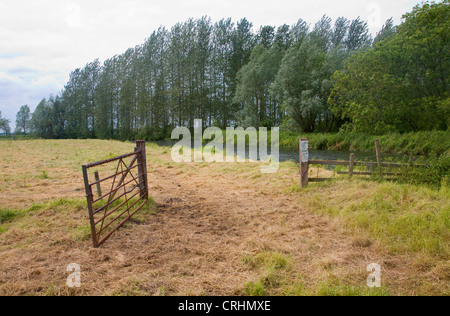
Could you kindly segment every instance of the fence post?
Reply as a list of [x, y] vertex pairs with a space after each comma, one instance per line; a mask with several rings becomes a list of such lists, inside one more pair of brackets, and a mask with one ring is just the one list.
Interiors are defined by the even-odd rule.
[[99, 244], [98, 243], [98, 238], [95, 227], [95, 222], [94, 217], [93, 208], [92, 204], [93, 198], [92, 190], [90, 185], [88, 175], [87, 168], [84, 164], [82, 167], [83, 176], [85, 187], [87, 200], [89, 215], [91, 227], [92, 236], [93, 244], [94, 248], [98, 248]]
[[309, 180], [309, 144], [308, 139], [304, 138], [306, 139], [300, 139], [300, 147], [299, 145], [300, 151], [300, 188], [304, 188], [308, 186]]
[[350, 156], [349, 172], [350, 178], [352, 178], [354, 174], [354, 168], [355, 158], [355, 154], [352, 153]]
[[99, 184], [100, 179], [98, 171], [97, 170], [94, 174], [95, 178], [95, 181], [98, 182], [96, 185], [98, 197], [100, 198], [102, 195], [101, 187], [100, 182]]
[[148, 184], [147, 167], [146, 154], [146, 150], [145, 141], [136, 141], [137, 151], [140, 151], [140, 154], [138, 158], [138, 163], [139, 181], [144, 183], [141, 185], [142, 195], [146, 198], [148, 198], [149, 194], [148, 193]]
[[381, 150], [379, 138], [375, 140], [376, 152], [377, 162], [379, 170], [380, 175], [382, 175], [382, 169], [381, 154]]

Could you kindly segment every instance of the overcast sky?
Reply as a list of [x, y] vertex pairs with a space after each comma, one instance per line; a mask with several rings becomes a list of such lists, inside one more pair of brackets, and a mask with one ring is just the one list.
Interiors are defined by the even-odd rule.
[[4, 116], [11, 120], [14, 128], [15, 116], [21, 105], [28, 104], [33, 111], [42, 98], [57, 94], [68, 80], [70, 72], [98, 58], [102, 61], [117, 54], [125, 52], [127, 48], [141, 44], [160, 24], [169, 28], [178, 22], [182, 22], [191, 17], [198, 18], [207, 14], [215, 22], [223, 18], [231, 17], [235, 22], [244, 17], [253, 23], [255, 31], [262, 25], [278, 26], [286, 23], [292, 26], [300, 17], [313, 25], [325, 14], [335, 19], [341, 15], [351, 19], [360, 16], [369, 22], [371, 32], [375, 34], [387, 19], [394, 17], [396, 24], [400, 23], [402, 15], [422, 1], [413, 0], [295, 0], [163, 0], [159, 1], [125, 0], [0, 0], [0, 110]]

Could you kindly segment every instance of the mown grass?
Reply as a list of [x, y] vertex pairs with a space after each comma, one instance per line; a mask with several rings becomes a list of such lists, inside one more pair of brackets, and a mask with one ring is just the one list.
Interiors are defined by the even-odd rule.
[[297, 274], [290, 256], [281, 253], [269, 251], [264, 251], [255, 255], [245, 255], [242, 259], [243, 264], [249, 269], [258, 271], [260, 275], [257, 279], [246, 283], [243, 290], [244, 294], [250, 296], [353, 296], [386, 296], [390, 295], [389, 291], [384, 287], [372, 289], [366, 286], [355, 286], [347, 283], [343, 280], [339, 280], [332, 277], [326, 279], [314, 285], [307, 285], [304, 281], [302, 276]]
[[108, 296], [123, 297], [141, 297], [150, 296], [149, 292], [148, 294], [148, 289], [143, 285], [142, 285], [140, 280], [136, 277], [135, 278], [131, 278], [123, 283], [119, 285], [118, 289], [114, 290], [109, 293], [108, 292]]
[[[308, 188], [301, 190], [298, 184], [298, 163], [281, 163], [279, 172], [269, 175], [261, 175], [260, 164], [212, 164], [211, 176], [230, 174], [250, 180], [256, 186], [264, 183], [261, 193], [279, 194], [279, 198], [295, 196], [301, 208], [313, 213], [334, 218], [354, 236], [355, 244], [364, 247], [374, 244], [381, 245], [380, 251], [386, 251], [393, 255], [408, 256], [418, 268], [436, 272], [438, 278], [448, 280], [450, 253], [450, 191], [446, 182], [438, 189], [427, 186], [387, 182], [383, 180], [371, 181], [361, 178], [350, 180], [346, 177], [340, 177], [328, 182], [311, 184]], [[6, 247], [20, 248], [38, 244], [70, 244], [88, 240], [91, 234], [85, 198], [64, 198], [49, 202], [35, 203], [27, 208], [17, 208], [4, 204], [0, 208], [0, 242]], [[45, 169], [52, 180], [66, 179], [68, 175], [80, 177], [80, 166], [89, 159], [98, 160], [118, 154], [132, 151], [133, 144], [127, 143], [100, 141], [38, 141], [2, 142], [2, 159], [9, 161], [10, 167], [0, 174], [3, 181], [8, 178], [42, 173]], [[256, 277], [243, 284], [242, 294], [251, 295], [389, 295], [389, 288], [371, 289], [329, 277], [314, 285], [306, 284], [303, 277], [296, 271], [290, 254], [269, 251], [247, 255], [242, 258], [243, 266], [255, 273]], [[196, 171], [188, 165], [174, 163], [167, 157], [171, 148], [161, 148], [152, 144], [147, 144], [149, 173], [155, 165], [171, 168], [175, 166], [180, 172], [188, 174]], [[155, 210], [149, 206], [136, 214], [133, 220], [144, 221]], [[19, 147], [23, 155], [22, 162], [16, 161], [8, 148]], [[123, 293], [142, 292], [135, 282], [125, 285]], [[55, 168], [48, 165], [53, 159], [57, 160]], [[428, 293], [425, 286], [416, 293]], [[35, 179], [33, 183], [39, 185], [44, 179]], [[435, 289], [429, 293], [444, 293]], [[78, 191], [72, 194], [79, 196], [84, 195]], [[44, 152], [38, 158], [36, 152]]]
[[[450, 189], [447, 182], [439, 187], [420, 184], [410, 184], [388, 181], [380, 177], [369, 178], [361, 177], [336, 176], [328, 181], [321, 183], [311, 183], [307, 188], [299, 189], [298, 164], [287, 162], [281, 164], [278, 173], [253, 179], [255, 186], [262, 182], [272, 185], [271, 193], [281, 198], [285, 196], [294, 196], [301, 208], [311, 213], [328, 217], [350, 234], [354, 247], [371, 249], [392, 258], [407, 258], [404, 272], [416, 281], [409, 281], [416, 284], [414, 292], [418, 295], [441, 295], [449, 292], [450, 288], [442, 285], [450, 278]], [[273, 273], [279, 275], [279, 270], [273, 269], [270, 264], [260, 269], [260, 277], [249, 281], [244, 287], [244, 293], [248, 295], [386, 295], [397, 292], [388, 288], [368, 289], [365, 285], [359, 286], [346, 280], [324, 279], [322, 283], [305, 285], [301, 277], [292, 273], [274, 287], [267, 281]], [[219, 169], [221, 173], [235, 173], [244, 178], [252, 179], [258, 174], [259, 168], [257, 164], [224, 165]], [[254, 269], [255, 264], [259, 259], [245, 257], [243, 260], [250, 269]], [[314, 177], [317, 171], [313, 168]]]
[[[91, 239], [91, 229], [88, 214], [86, 199], [60, 199], [58, 200], [36, 204], [26, 209], [20, 210], [0, 210], [0, 241], [10, 240], [14, 242], [14, 247], [18, 248], [41, 241], [46, 242], [52, 241], [55, 244], [77, 242], [82, 242]], [[132, 217], [131, 223], [141, 223], [148, 219], [149, 215], [155, 214], [155, 206], [153, 200], [149, 199], [142, 209]], [[118, 221], [126, 217], [126, 213]]]
[[39, 234], [44, 234], [48, 233], [54, 229], [60, 233], [62, 228], [65, 232], [66, 237], [76, 240], [84, 240], [83, 234], [87, 231], [86, 226], [81, 223], [83, 222], [78, 220], [81, 211], [85, 211], [87, 207], [85, 200], [71, 199], [60, 199], [51, 202], [34, 204], [30, 208], [19, 210], [0, 210], [0, 239], [6, 240], [11, 235], [17, 242], [15, 246], [19, 247], [23, 243], [32, 242], [35, 237]]
[[[368, 182], [364, 180], [354, 179], [353, 181], [345, 180], [321, 184], [320, 188], [315, 185], [300, 191], [300, 198], [306, 202], [307, 207], [311, 212], [325, 214], [334, 218], [343, 219], [346, 226], [351, 230], [379, 241], [394, 254], [415, 253], [423, 253], [427, 255], [450, 259], [450, 191], [446, 186], [438, 190], [434, 190], [424, 186], [418, 186], [385, 182], [385, 183]], [[329, 196], [325, 201], [324, 196]]]

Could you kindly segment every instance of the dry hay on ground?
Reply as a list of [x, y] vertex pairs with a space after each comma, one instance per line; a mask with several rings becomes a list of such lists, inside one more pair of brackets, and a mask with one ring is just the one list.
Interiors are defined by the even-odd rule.
[[[391, 294], [414, 294], [414, 287], [428, 281], [431, 277], [424, 278], [414, 277], [408, 255], [389, 255], [377, 241], [357, 237], [344, 228], [340, 221], [312, 213], [294, 190], [298, 180], [295, 167], [289, 165], [273, 175], [261, 175], [258, 164], [175, 164], [170, 161], [169, 151], [154, 147], [148, 148], [149, 178], [150, 193], [155, 202], [155, 214], [149, 213], [142, 222], [132, 222], [115, 234], [100, 249], [92, 249], [89, 237], [87, 210], [82, 207], [83, 196], [81, 171], [76, 169], [90, 157], [98, 161], [113, 151], [119, 154], [131, 151], [134, 145], [125, 143], [92, 141], [50, 142], [55, 147], [44, 152], [37, 149], [43, 144], [32, 142], [22, 143], [28, 149], [23, 151], [22, 163], [16, 161], [1, 171], [0, 178], [9, 183], [2, 187], [2, 208], [27, 208], [33, 203], [63, 198], [76, 200], [44, 207], [19, 220], [23, 227], [12, 224], [0, 236], [0, 294], [5, 295], [211, 295], [231, 295], [258, 294], [258, 284], [262, 286], [263, 294], [371, 294], [366, 285], [367, 265], [374, 262], [382, 264], [385, 283]], [[78, 263], [81, 268], [82, 288], [73, 290], [64, 285], [69, 274], [65, 269], [69, 263]], [[44, 167], [51, 180], [35, 177]], [[10, 155], [1, 148], [1, 159], [8, 160]], [[437, 280], [430, 292], [435, 292], [442, 280]], [[26, 185], [19, 191], [14, 187], [25, 181]], [[54, 155], [60, 158], [50, 164]]]

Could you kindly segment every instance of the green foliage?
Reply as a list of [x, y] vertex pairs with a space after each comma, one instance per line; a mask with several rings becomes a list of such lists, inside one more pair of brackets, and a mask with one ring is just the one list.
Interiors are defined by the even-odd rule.
[[333, 78], [334, 86], [329, 99], [334, 114], [348, 123], [344, 128], [348, 130], [374, 134], [382, 134], [392, 132], [406, 132], [428, 130], [447, 130], [449, 105], [450, 59], [450, 42], [448, 37], [450, 32], [450, 13], [449, 0], [438, 3], [427, 3], [415, 7], [413, 11], [404, 16], [405, 22], [395, 29], [389, 22], [378, 38], [373, 48], [351, 57], [346, 63], [345, 71], [337, 71]]
[[[352, 21], [342, 17], [337, 19], [333, 26], [331, 18], [325, 16], [312, 27], [301, 19], [293, 26], [262, 26], [257, 33], [252, 33], [252, 24], [244, 18], [236, 24], [230, 19], [223, 19], [213, 24], [208, 16], [176, 24], [169, 30], [163, 27], [152, 33], [145, 43], [100, 63], [98, 59], [71, 73], [70, 78], [60, 95], [41, 101], [32, 117], [30, 127], [34, 135], [44, 138], [93, 138], [130, 140], [138, 138], [152, 140], [167, 138], [176, 126], [192, 128], [195, 119], [202, 119], [205, 126], [217, 126], [223, 128], [231, 125], [256, 126], [282, 126], [294, 131], [311, 132], [353, 131], [369, 134], [403, 133], [418, 131], [446, 130], [450, 127], [449, 62], [449, 0], [438, 3], [423, 3], [404, 16], [404, 22], [396, 27], [390, 18], [373, 42], [366, 22], [358, 18]], [[9, 128], [8, 122], [0, 119], [0, 131]]]
[[325, 54], [321, 49], [318, 43], [306, 38], [303, 42], [297, 44], [288, 51], [282, 62], [281, 67], [274, 84], [272, 88], [273, 93], [278, 95], [283, 101], [284, 108], [287, 114], [287, 125], [292, 128], [310, 132], [314, 131], [321, 126], [323, 121], [325, 129], [330, 128], [332, 119], [326, 103], [326, 97], [330, 88], [331, 88], [329, 78], [339, 63], [338, 59], [343, 60], [343, 56], [340, 51], [334, 51], [329, 54]]
[[409, 167], [403, 168], [400, 173], [400, 181], [407, 183], [414, 184], [425, 184], [429, 185], [433, 187], [448, 187], [448, 182], [450, 178], [450, 154], [446, 154], [438, 158], [432, 158], [427, 161], [427, 167], [423, 167], [419, 168]]
[[43, 170], [41, 175], [40, 176], [41, 179], [48, 179], [49, 178], [48, 173], [44, 170]]
[[22, 133], [26, 134], [28, 129], [30, 120], [31, 118], [30, 109], [27, 105], [23, 105], [25, 106], [22, 106], [17, 114], [16, 119], [16, 133]]
[[66, 134], [65, 128], [66, 124], [66, 120], [65, 113], [62, 107], [62, 102], [60, 97], [54, 98], [50, 96], [49, 100], [44, 99], [40, 102], [32, 116], [29, 124], [32, 134], [38, 137], [43, 138], [64, 138]]
[[17, 211], [7, 210], [0, 210], [0, 224], [2, 224], [10, 221], [20, 216], [21, 214], [21, 213]]
[[2, 118], [2, 115], [0, 110], [0, 131], [4, 132], [7, 135], [9, 135], [11, 131], [10, 126], [10, 121], [5, 118]]
[[[95, 138], [129, 140], [138, 138], [150, 140], [167, 138], [174, 127], [179, 126], [193, 127], [194, 119], [201, 118], [206, 126], [226, 127], [235, 124], [271, 127], [298, 121], [299, 114], [295, 112], [295, 107], [302, 107], [301, 119], [307, 121], [307, 130], [318, 128], [328, 130], [337, 126], [326, 104], [331, 85], [330, 77], [336, 69], [341, 69], [347, 53], [363, 47], [369, 40], [366, 23], [358, 19], [351, 22], [343, 18], [337, 20], [334, 29], [329, 17], [324, 16], [311, 31], [303, 19], [293, 26], [283, 25], [279, 27], [264, 26], [255, 34], [251, 32], [252, 24], [244, 18], [236, 24], [230, 19], [225, 19], [213, 24], [208, 17], [176, 24], [169, 30], [162, 27], [152, 33], [145, 43], [105, 61], [103, 65], [97, 60], [73, 71], [68, 82], [60, 95], [41, 102], [33, 115], [31, 127], [34, 135], [44, 138]], [[282, 60], [288, 50], [293, 60], [285, 59], [283, 73], [279, 73]], [[307, 52], [308, 67], [301, 67], [302, 58], [297, 55]], [[290, 73], [288, 67], [297, 62], [295, 73]]]
[[374, 152], [376, 139], [380, 139], [381, 149], [382, 153], [397, 154], [402, 154], [406, 156], [400, 163], [426, 164], [426, 168], [407, 167], [400, 170], [392, 170], [392, 172], [399, 173], [398, 181], [411, 184], [425, 184], [434, 187], [440, 187], [450, 176], [450, 132], [422, 132], [402, 134], [389, 134], [377, 136], [354, 132], [350, 133], [337, 133], [323, 134], [319, 133], [309, 134], [302, 134], [283, 131], [280, 135], [280, 146], [290, 148], [298, 148], [300, 138], [308, 138], [310, 149], [319, 150], [337, 150], [359, 152]]
[[281, 100], [282, 109], [286, 114], [284, 125], [290, 129], [307, 132], [320, 131], [331, 131], [336, 123], [327, 103], [332, 86], [330, 79], [334, 72], [343, 68], [344, 62], [348, 55], [367, 46], [370, 42], [367, 25], [358, 18], [351, 22], [343, 18], [338, 18], [333, 29], [331, 25], [331, 19], [325, 16], [316, 25], [312, 32], [308, 33], [288, 50], [282, 61], [280, 70], [272, 87], [272, 94]]
[[396, 33], [396, 28], [394, 24], [393, 18], [389, 18], [391, 19], [387, 20], [385, 25], [383, 25], [382, 29], [377, 35], [375, 39], [373, 44], [375, 45], [380, 42], [388, 38]]
[[382, 153], [401, 154], [412, 156], [440, 156], [450, 151], [450, 133], [437, 131], [433, 132], [422, 132], [402, 134], [395, 133], [377, 136], [369, 134], [352, 132], [353, 133], [323, 133], [303, 134], [286, 131], [280, 132], [280, 146], [290, 148], [298, 148], [300, 138], [308, 138], [310, 148], [317, 150], [337, 150], [367, 152], [373, 152], [375, 140], [379, 138], [381, 145], [381, 149]]
[[11, 134], [7, 136], [0, 136], [0, 141], [22, 140], [31, 140], [36, 138], [31, 135], [15, 135], [17, 134], [11, 135]]
[[279, 117], [277, 111], [277, 100], [271, 97], [269, 88], [278, 72], [284, 53], [282, 49], [277, 45], [267, 48], [261, 44], [253, 50], [250, 58], [250, 62], [241, 69], [238, 74], [238, 84], [236, 92], [235, 102], [243, 104], [243, 108], [237, 117], [241, 126], [245, 127], [254, 126], [263, 126], [267, 127], [281, 123], [276, 119]]

